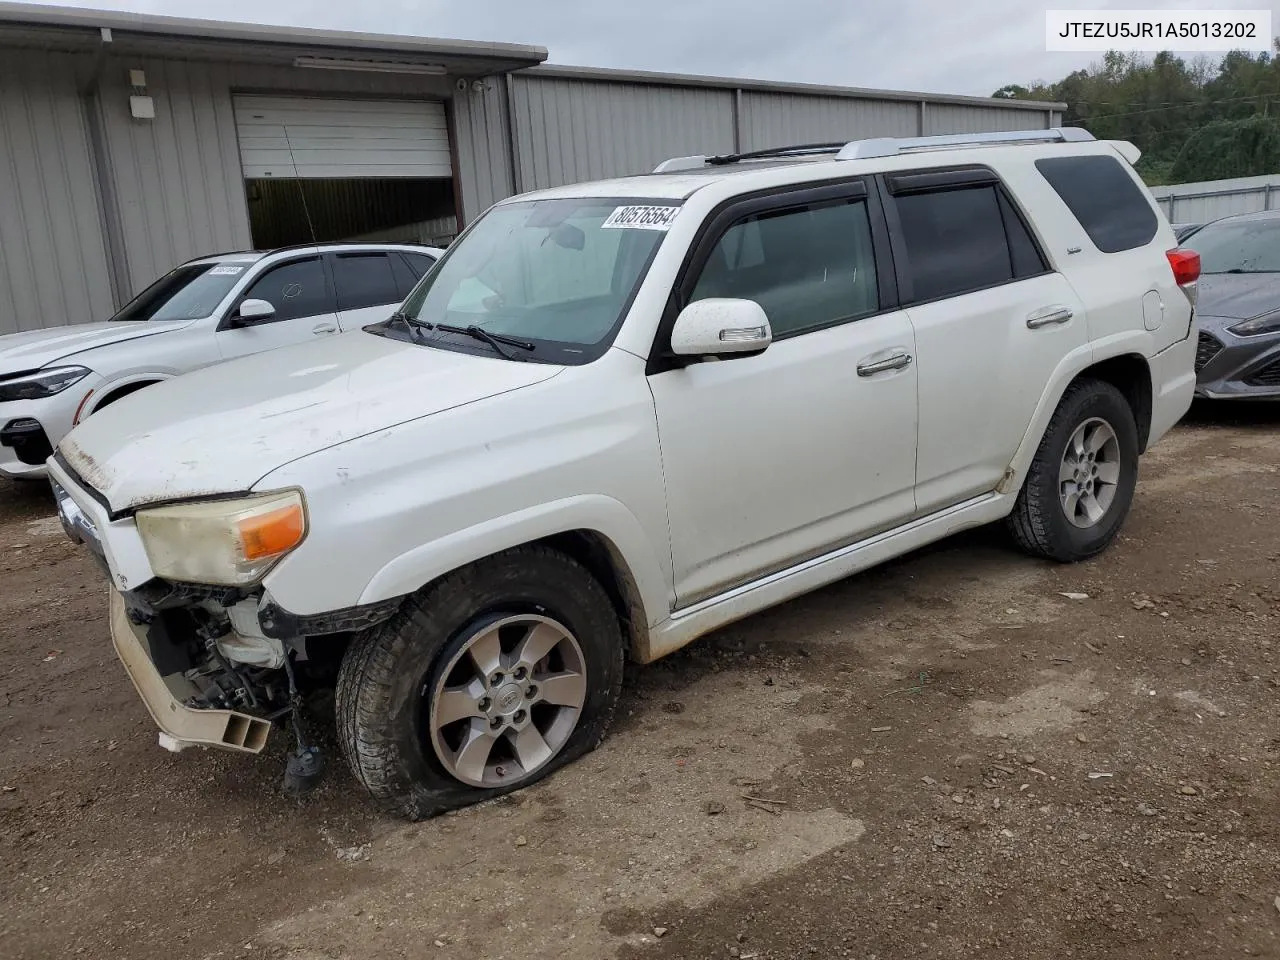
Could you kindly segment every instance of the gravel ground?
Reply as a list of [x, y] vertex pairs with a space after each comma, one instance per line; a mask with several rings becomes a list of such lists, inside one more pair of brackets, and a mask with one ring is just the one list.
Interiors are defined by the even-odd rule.
[[1280, 957], [1280, 585], [1280, 411], [1251, 407], [1199, 410], [1144, 459], [1135, 508], [1119, 542], [1099, 560], [1069, 568], [1033, 562], [1011, 551], [995, 530], [959, 537], [741, 623], [651, 667], [631, 669], [615, 735], [586, 760], [521, 795], [413, 826], [374, 815], [336, 758], [321, 789], [299, 804], [280, 795], [284, 737], [259, 758], [158, 750], [154, 729], [109, 648], [103, 583], [89, 560], [63, 540], [43, 486], [0, 486], [0, 952], [7, 957], [252, 958], [617, 958], [970, 957], [1064, 958]]

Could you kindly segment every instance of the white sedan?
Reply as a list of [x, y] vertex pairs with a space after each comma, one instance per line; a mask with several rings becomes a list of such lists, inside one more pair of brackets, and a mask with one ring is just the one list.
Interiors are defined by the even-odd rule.
[[184, 263], [156, 281], [106, 322], [42, 329], [0, 336], [0, 475], [19, 480], [45, 477], [45, 461], [65, 434], [85, 417], [129, 393], [200, 367], [384, 320], [442, 254], [441, 249], [405, 244], [333, 244], [211, 256]]

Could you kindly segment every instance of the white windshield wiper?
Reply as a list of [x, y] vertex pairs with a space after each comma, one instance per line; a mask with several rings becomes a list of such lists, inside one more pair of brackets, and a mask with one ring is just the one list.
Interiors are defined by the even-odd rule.
[[530, 352], [535, 350], [536, 346], [532, 343], [502, 334], [491, 333], [474, 324], [464, 327], [438, 323], [433, 326], [438, 331], [468, 336], [486, 343], [505, 359], [523, 361], [527, 358], [517, 354], [513, 354], [503, 349], [503, 345], [511, 346]]

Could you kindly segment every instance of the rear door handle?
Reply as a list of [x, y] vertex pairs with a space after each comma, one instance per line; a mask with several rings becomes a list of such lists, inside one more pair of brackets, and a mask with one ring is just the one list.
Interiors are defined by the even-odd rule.
[[1026, 323], [1028, 328], [1035, 329], [1050, 325], [1061, 324], [1070, 321], [1074, 314], [1070, 308], [1063, 306], [1050, 306], [1035, 311], [1027, 316]]
[[335, 324], [320, 324], [313, 327], [313, 335], [323, 335], [336, 333], [338, 328]]
[[856, 369], [859, 376], [864, 377], [869, 377], [882, 372], [906, 368], [912, 361], [911, 355], [904, 353], [899, 353], [883, 359], [858, 364]]

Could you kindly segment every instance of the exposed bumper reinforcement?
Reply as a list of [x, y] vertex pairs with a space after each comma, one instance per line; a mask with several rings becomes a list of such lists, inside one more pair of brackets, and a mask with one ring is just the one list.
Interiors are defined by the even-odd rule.
[[114, 647], [126, 671], [161, 732], [160, 744], [167, 749], [177, 751], [193, 746], [204, 746], [254, 754], [262, 752], [272, 725], [266, 720], [236, 711], [209, 709], [194, 709], [186, 706], [176, 698], [148, 655], [145, 637], [129, 619], [123, 598], [113, 589], [110, 598], [110, 627]]

